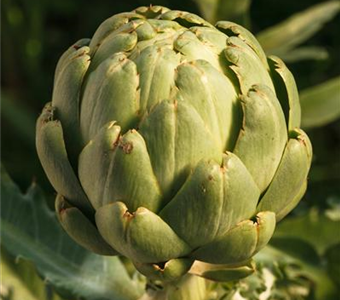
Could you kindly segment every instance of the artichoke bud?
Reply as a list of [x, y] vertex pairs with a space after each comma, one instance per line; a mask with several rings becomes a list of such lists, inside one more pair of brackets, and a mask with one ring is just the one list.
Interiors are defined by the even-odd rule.
[[296, 206], [305, 192], [312, 155], [311, 144], [306, 134], [299, 128], [301, 115], [298, 94], [293, 75], [278, 57], [267, 58], [256, 38], [245, 28], [228, 21], [220, 21], [214, 26], [194, 14], [172, 10], [159, 6], [139, 7], [132, 12], [117, 14], [102, 23], [91, 40], [81, 40], [67, 50], [57, 64], [52, 102], [47, 105], [38, 120], [36, 141], [39, 158], [50, 181], [57, 192], [56, 209], [61, 224], [73, 239], [86, 248], [102, 255], [123, 255], [131, 259], [138, 270], [151, 279], [164, 281], [189, 280], [188, 272], [214, 280], [231, 280], [246, 276], [254, 271], [250, 259], [267, 244], [273, 234], [276, 224]]

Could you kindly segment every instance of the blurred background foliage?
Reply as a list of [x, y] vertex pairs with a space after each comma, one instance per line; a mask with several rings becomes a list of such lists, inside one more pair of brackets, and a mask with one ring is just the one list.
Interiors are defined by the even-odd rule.
[[[298, 207], [278, 229], [278, 233], [273, 245], [286, 251], [280, 244], [285, 239], [285, 245], [292, 245], [289, 241], [300, 238], [311, 247], [327, 265], [326, 272], [339, 288], [340, 263], [339, 258], [340, 226], [338, 222], [340, 218], [340, 92], [340, 1], [304, 0], [282, 0], [276, 1], [262, 0], [159, 0], [155, 4], [192, 12], [202, 16], [212, 22], [222, 19], [238, 22], [252, 31], [256, 35], [268, 54], [274, 54], [282, 57], [294, 75], [300, 92], [303, 112], [303, 127], [310, 137], [313, 145], [314, 157], [307, 193]], [[54, 71], [58, 58], [71, 44], [83, 37], [91, 37], [98, 26], [103, 20], [117, 13], [131, 10], [142, 5], [149, 5], [150, 1], [138, 0], [115, 1], [111, 0], [92, 1], [86, 0], [1, 0], [1, 51], [2, 55], [1, 108], [1, 160], [13, 180], [24, 192], [32, 181], [37, 182], [45, 192], [49, 206], [53, 208], [54, 192], [44, 174], [37, 157], [35, 149], [35, 122], [45, 103], [50, 99], [52, 92]], [[13, 265], [8, 255], [4, 253], [4, 266], [9, 277], [18, 272], [22, 266]], [[285, 260], [286, 265], [280, 269], [283, 280], [287, 274], [283, 273], [289, 264]], [[22, 277], [19, 281], [28, 280]], [[26, 269], [31, 270], [30, 264]]]

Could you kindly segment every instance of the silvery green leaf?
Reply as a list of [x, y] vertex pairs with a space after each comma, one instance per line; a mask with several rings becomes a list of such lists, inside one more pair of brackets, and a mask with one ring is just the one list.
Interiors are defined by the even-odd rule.
[[75, 297], [82, 297], [93, 300], [131, 300], [139, 298], [140, 292], [129, 277], [124, 267], [117, 257], [110, 258], [93, 254], [85, 250], [73, 242], [61, 228], [53, 212], [47, 207], [43, 193], [34, 182], [25, 194], [22, 194], [2, 166], [1, 171], [1, 194], [2, 198], [1, 209], [1, 241], [6, 250], [16, 257], [22, 257], [34, 263], [38, 271], [45, 280], [62, 292]]
[[324, 24], [333, 18], [340, 10], [340, 1], [330, 1], [315, 5], [305, 10], [294, 15], [282, 22], [264, 30], [257, 35], [258, 40], [268, 55], [269, 54], [280, 56], [300, 44], [307, 40], [324, 26]]

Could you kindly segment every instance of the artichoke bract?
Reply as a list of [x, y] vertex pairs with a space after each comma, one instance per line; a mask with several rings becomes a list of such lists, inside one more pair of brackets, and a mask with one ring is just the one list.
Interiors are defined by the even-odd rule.
[[140, 271], [150, 277], [158, 272], [168, 278], [179, 276], [187, 272], [195, 260], [210, 264], [241, 265], [267, 244], [274, 232], [275, 224], [293, 209], [304, 194], [312, 155], [311, 145], [307, 136], [300, 128], [300, 107], [297, 88], [293, 76], [282, 61], [276, 57], [267, 57], [254, 36], [244, 28], [232, 22], [221, 21], [214, 26], [194, 14], [171, 10], [157, 5], [115, 15], [101, 24], [91, 40], [82, 39], [69, 48], [60, 58], [56, 70], [52, 102], [47, 104], [38, 120], [36, 141], [39, 158], [50, 181], [57, 192], [56, 209], [61, 224], [72, 238], [87, 249], [103, 255], [123, 255], [131, 259]]

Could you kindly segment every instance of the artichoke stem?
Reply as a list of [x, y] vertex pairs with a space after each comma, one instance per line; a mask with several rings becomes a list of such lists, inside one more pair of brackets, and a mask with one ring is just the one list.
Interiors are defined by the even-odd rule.
[[137, 300], [157, 300], [155, 299], [163, 300], [167, 300], [167, 295], [166, 291], [162, 290], [163, 291], [157, 291], [149, 289], [143, 294], [143, 296]]
[[176, 281], [169, 282], [165, 282], [161, 283], [162, 287], [163, 288], [159, 289], [154, 285], [148, 285], [147, 289], [145, 293], [139, 300], [202, 300], [206, 299], [207, 293], [206, 283], [204, 279], [200, 277], [190, 274], [186, 274]]

